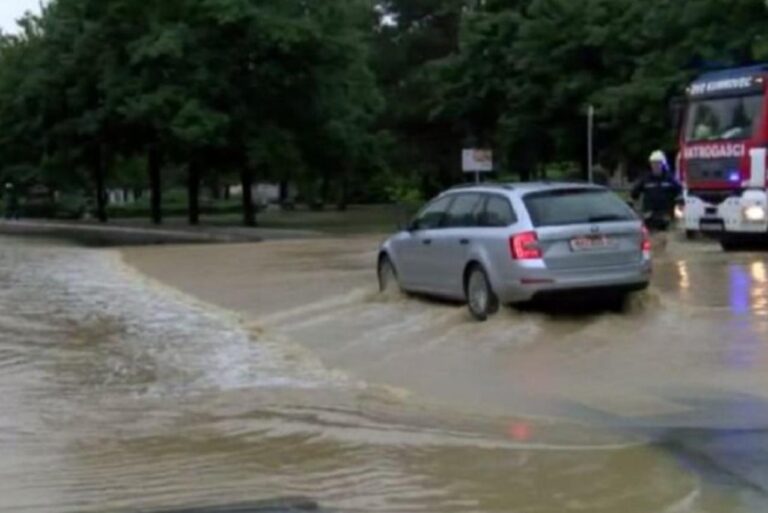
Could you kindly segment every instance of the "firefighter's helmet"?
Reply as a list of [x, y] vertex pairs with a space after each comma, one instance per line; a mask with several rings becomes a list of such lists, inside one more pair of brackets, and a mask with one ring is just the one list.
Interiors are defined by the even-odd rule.
[[659, 150], [654, 150], [649, 157], [649, 162], [656, 162], [666, 164], [667, 160], [665, 155], [663, 151]]

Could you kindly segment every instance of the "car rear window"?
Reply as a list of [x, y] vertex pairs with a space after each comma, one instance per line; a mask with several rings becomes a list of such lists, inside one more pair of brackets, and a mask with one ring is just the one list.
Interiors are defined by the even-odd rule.
[[533, 193], [524, 196], [524, 202], [535, 227], [539, 227], [606, 222], [616, 222], [637, 220], [637, 216], [631, 208], [615, 194], [609, 191], [592, 189], [563, 189]]

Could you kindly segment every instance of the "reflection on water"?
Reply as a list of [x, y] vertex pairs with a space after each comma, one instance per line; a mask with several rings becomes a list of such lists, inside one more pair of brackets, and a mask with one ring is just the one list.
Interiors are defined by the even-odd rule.
[[[524, 420], [508, 421], [432, 413], [378, 396], [375, 390], [321, 366], [310, 354], [288, 343], [253, 338], [235, 320], [146, 283], [122, 268], [112, 253], [6, 240], [0, 248], [0, 370], [0, 511], [51, 512], [107, 512], [179, 506], [234, 503], [278, 496], [308, 496], [340, 511], [376, 512], [559, 511], [586, 509], [597, 512], [656, 512], [687, 497], [697, 486], [697, 478], [681, 473], [673, 459], [624, 437], [585, 428]], [[662, 478], [666, 489], [652, 492], [652, 480]]]
[[697, 306], [710, 307], [727, 306], [732, 313], [738, 315], [747, 315], [768, 316], [768, 267], [761, 254], [745, 256], [725, 253], [715, 254], [706, 253], [695, 258], [677, 258], [673, 261], [657, 263], [657, 277], [656, 284], [666, 291], [674, 292], [675, 296]]
[[688, 270], [688, 263], [684, 260], [680, 260], [676, 263], [679, 276], [679, 287], [683, 293], [687, 292], [691, 285]]
[[756, 261], [751, 264], [751, 273], [754, 280], [760, 284], [765, 284], [768, 280], [768, 276], [766, 272], [766, 267], [764, 261]]
[[768, 271], [767, 273], [765, 262], [761, 261], [756, 261], [751, 264], [750, 270], [754, 283], [751, 296], [751, 302], [753, 306], [753, 311], [760, 316], [768, 316]]
[[752, 292], [752, 280], [747, 270], [742, 265], [729, 265], [729, 271], [730, 301], [731, 310], [736, 314], [742, 315], [750, 312], [752, 308], [751, 300]]
[[768, 316], [768, 280], [765, 263], [761, 261], [756, 261], [749, 264], [731, 264], [729, 268], [730, 306], [733, 313], [741, 315], [749, 313], [761, 316]]
[[[697, 469], [687, 470], [668, 452], [649, 444], [649, 434], [615, 426], [646, 425], [689, 408], [662, 399], [675, 384], [696, 385], [696, 365], [713, 374], [744, 369], [762, 373], [768, 363], [760, 359], [765, 332], [736, 315], [706, 324], [704, 315], [682, 326], [681, 311], [670, 301], [644, 311], [561, 319], [535, 312], [507, 311], [485, 325], [469, 323], [462, 308], [415, 300], [366, 300], [366, 289], [272, 314], [258, 338], [230, 316], [148, 283], [122, 267], [114, 253], [0, 239], [0, 474], [0, 512], [103, 512], [242, 502], [277, 496], [308, 496], [339, 512], [643, 512], [758, 513], [744, 493], [710, 488]], [[724, 266], [703, 294], [697, 276], [707, 268], [683, 259], [673, 265], [676, 286], [691, 291], [687, 301], [709, 296], [756, 312], [765, 298], [765, 266]], [[725, 330], [738, 331], [736, 366], [722, 360], [723, 344], [712, 341]], [[451, 409], [375, 385], [376, 381], [450, 399]], [[727, 411], [756, 423], [755, 410], [732, 409]], [[481, 416], [476, 412], [491, 404], [497, 409]], [[313, 279], [303, 269], [296, 283]], [[283, 272], [278, 261], [270, 274]]]

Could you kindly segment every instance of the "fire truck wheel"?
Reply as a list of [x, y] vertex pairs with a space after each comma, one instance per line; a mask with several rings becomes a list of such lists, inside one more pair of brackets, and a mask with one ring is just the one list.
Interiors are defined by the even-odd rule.
[[743, 249], [744, 245], [744, 241], [739, 237], [735, 235], [724, 235], [720, 240], [720, 244], [722, 249], [727, 252], [734, 252]]

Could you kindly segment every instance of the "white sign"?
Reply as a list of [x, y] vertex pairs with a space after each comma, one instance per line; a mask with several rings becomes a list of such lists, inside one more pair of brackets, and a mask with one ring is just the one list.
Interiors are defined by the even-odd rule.
[[482, 149], [465, 149], [462, 153], [462, 165], [463, 171], [468, 173], [485, 172], [493, 172], [493, 154], [492, 150]]
[[743, 77], [741, 78], [726, 79], [709, 82], [702, 82], [696, 83], [691, 86], [691, 94], [696, 95], [709, 94], [727, 90], [750, 89], [753, 85], [753, 77]]
[[746, 147], [744, 144], [724, 143], [709, 144], [687, 147], [684, 151], [685, 160], [709, 159], [728, 158], [740, 158], [746, 155]]

